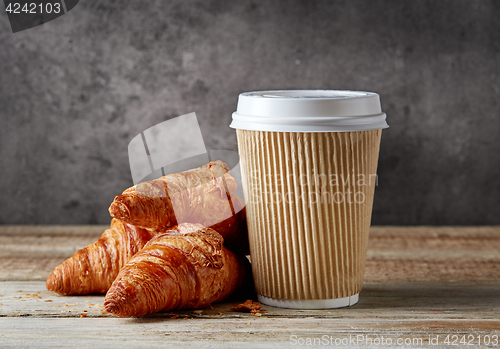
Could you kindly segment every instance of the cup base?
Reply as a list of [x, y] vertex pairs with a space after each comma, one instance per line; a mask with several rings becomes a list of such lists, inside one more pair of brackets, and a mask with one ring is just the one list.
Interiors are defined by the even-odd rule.
[[284, 308], [297, 309], [328, 309], [345, 307], [354, 305], [358, 302], [359, 298], [359, 293], [351, 296], [341, 298], [331, 299], [302, 300], [279, 299], [266, 297], [259, 294], [257, 296], [259, 302], [268, 305], [276, 307]]

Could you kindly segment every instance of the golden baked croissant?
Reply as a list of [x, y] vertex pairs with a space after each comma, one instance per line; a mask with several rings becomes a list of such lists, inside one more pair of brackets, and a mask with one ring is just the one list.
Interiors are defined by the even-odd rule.
[[210, 228], [206, 228], [199, 224], [182, 223], [151, 239], [142, 250], [135, 255], [121, 270], [106, 295], [104, 302], [105, 310], [121, 317], [140, 316], [173, 309], [194, 308], [201, 308], [222, 300], [249, 281], [250, 273], [248, 267], [248, 260], [243, 256], [238, 256], [224, 247], [222, 236]]
[[53, 270], [46, 282], [47, 289], [63, 295], [80, 295], [94, 293], [105, 293], [111, 285], [119, 271], [130, 259], [136, 253], [157, 233], [129, 225], [117, 219], [113, 219], [110, 228], [105, 231], [97, 241], [76, 252], [75, 254]]
[[162, 231], [179, 223], [198, 223], [208, 227], [214, 227], [224, 238], [227, 246], [234, 247], [240, 250], [246, 250], [248, 245], [245, 214], [243, 201], [235, 194], [237, 187], [236, 181], [229, 173], [229, 166], [220, 160], [211, 162], [201, 167], [183, 172], [171, 174], [151, 181], [141, 183], [126, 190], [120, 195], [116, 196], [109, 209], [111, 216], [133, 225], [148, 229]]

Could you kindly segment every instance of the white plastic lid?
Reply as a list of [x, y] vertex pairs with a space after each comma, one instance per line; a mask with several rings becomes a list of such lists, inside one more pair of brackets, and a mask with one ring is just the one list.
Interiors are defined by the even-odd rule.
[[278, 90], [272, 91], [247, 92], [239, 95], [237, 109], [232, 115], [232, 122], [230, 127], [237, 129], [280, 132], [333, 132], [360, 131], [376, 129], [383, 129], [389, 127], [386, 121], [386, 114], [382, 112], [379, 95], [375, 93], [356, 91], [330, 90]]

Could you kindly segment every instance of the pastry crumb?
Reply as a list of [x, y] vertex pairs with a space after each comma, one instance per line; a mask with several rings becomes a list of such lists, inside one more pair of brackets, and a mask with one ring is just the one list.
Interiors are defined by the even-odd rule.
[[247, 312], [252, 314], [253, 315], [257, 316], [261, 316], [261, 312], [267, 312], [267, 310], [263, 309], [261, 309], [261, 304], [258, 302], [252, 301], [251, 299], [247, 300], [243, 303], [237, 305], [230, 308], [231, 311], [243, 312]]
[[87, 316], [87, 313], [82, 313], [80, 316], [80, 318], [83, 318]]

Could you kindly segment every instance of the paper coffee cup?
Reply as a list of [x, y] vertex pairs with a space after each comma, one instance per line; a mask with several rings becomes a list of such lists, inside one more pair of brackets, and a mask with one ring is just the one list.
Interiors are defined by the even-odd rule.
[[237, 111], [233, 115], [232, 127], [237, 129], [237, 134], [250, 245], [252, 269], [259, 300], [265, 304], [282, 307], [304, 309], [336, 308], [355, 304], [362, 287], [376, 176], [381, 130], [388, 127], [381, 109], [379, 97], [376, 93], [345, 91], [264, 91], [244, 93], [239, 96]]

